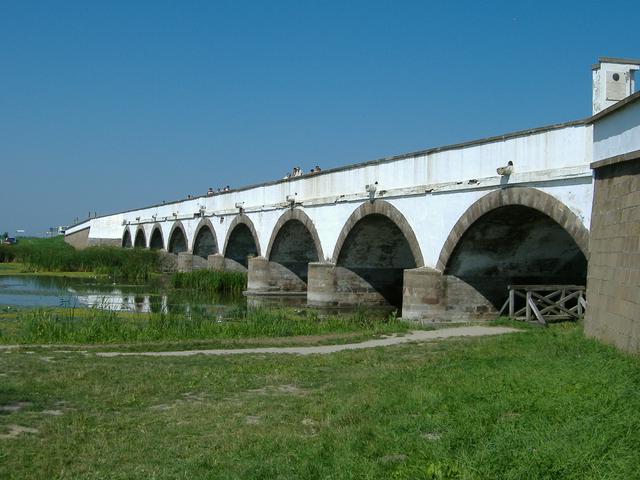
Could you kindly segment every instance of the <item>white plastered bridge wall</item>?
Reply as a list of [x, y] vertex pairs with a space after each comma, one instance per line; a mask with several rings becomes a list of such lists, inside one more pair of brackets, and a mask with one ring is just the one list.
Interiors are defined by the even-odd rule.
[[[202, 211], [213, 225], [221, 254], [229, 226], [240, 210], [235, 206], [241, 203], [246, 215], [253, 223], [259, 239], [261, 254], [265, 255], [275, 225], [281, 215], [290, 207], [286, 197], [295, 196], [296, 208], [302, 208], [315, 225], [325, 257], [332, 258], [339, 234], [350, 215], [364, 202], [370, 201], [364, 186], [378, 182], [374, 199], [388, 201], [403, 214], [416, 235], [426, 266], [435, 268], [443, 245], [457, 221], [472, 204], [492, 191], [517, 186], [531, 187], [549, 194], [566, 206], [589, 228], [593, 191], [590, 164], [592, 160], [592, 126], [582, 121], [530, 131], [341, 168], [302, 177], [249, 187], [207, 197], [201, 197], [95, 218], [70, 228], [67, 235], [90, 227], [89, 240], [121, 239], [128, 228], [133, 240], [139, 227], [143, 228], [148, 246], [154, 225], [160, 224], [166, 249], [173, 224], [180, 221], [186, 232], [189, 252], [193, 249], [196, 230], [202, 219], [194, 216]], [[496, 174], [497, 167], [506, 165], [510, 160], [514, 165], [514, 173], [507, 178]]]

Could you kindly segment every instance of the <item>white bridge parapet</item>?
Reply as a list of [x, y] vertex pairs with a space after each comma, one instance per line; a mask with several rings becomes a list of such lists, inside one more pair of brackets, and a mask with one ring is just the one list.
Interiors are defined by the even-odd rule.
[[[231, 191], [158, 205], [91, 219], [67, 229], [68, 236], [88, 229], [88, 244], [121, 243], [125, 230], [129, 229], [132, 238], [138, 228], [142, 228], [148, 245], [154, 225], [160, 225], [166, 250], [172, 226], [179, 221], [185, 230], [189, 250], [192, 250], [196, 229], [204, 217], [210, 219], [222, 254], [230, 223], [239, 213], [238, 204], [256, 228], [261, 255], [266, 254], [278, 218], [293, 205], [288, 199], [294, 198], [294, 208], [304, 210], [315, 226], [325, 259], [332, 259], [338, 237], [347, 219], [363, 202], [384, 200], [398, 209], [414, 231], [426, 266], [436, 268], [442, 248], [456, 222], [472, 204], [491, 191], [520, 186], [536, 188], [554, 197], [572, 211], [588, 230], [593, 192], [590, 165], [592, 158], [592, 126], [582, 121], [578, 121], [393, 157], [324, 171], [299, 177], [235, 189]], [[496, 168], [513, 162], [513, 173], [508, 176], [497, 175]], [[366, 189], [367, 185], [375, 185], [374, 197]]]

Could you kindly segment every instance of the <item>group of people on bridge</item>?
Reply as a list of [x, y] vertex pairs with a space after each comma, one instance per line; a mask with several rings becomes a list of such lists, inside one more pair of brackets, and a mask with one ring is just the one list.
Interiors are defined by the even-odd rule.
[[219, 188], [218, 187], [217, 192], [211, 187], [209, 187], [207, 192], [207, 196], [212, 196], [216, 193], [219, 193], [228, 192], [231, 190], [229, 186], [228, 185], [223, 188]]
[[[288, 172], [283, 178], [283, 179], [287, 179], [304, 175], [300, 167], [297, 166], [292, 169], [292, 172]], [[309, 174], [312, 174], [317, 173], [321, 171], [321, 169], [317, 164], [315, 167], [310, 170]]]
[[[296, 166], [282, 178], [287, 179], [297, 177], [304, 175], [300, 167]], [[206, 196], [212, 196], [217, 193], [221, 193], [228, 192], [231, 190], [228, 185], [223, 188], [218, 188], [216, 192], [215, 188], [209, 187], [207, 191]], [[322, 171], [319, 165], [317, 165], [310, 170], [309, 174], [314, 174]], [[192, 194], [187, 196], [188, 200], [189, 199], [193, 198]]]

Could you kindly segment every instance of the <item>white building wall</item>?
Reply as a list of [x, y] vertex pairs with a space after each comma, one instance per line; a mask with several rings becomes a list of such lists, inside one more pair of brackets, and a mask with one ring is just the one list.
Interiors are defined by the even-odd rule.
[[636, 101], [628, 105], [601, 118], [594, 123], [593, 156], [593, 161], [597, 161], [630, 152], [640, 150], [640, 101]]

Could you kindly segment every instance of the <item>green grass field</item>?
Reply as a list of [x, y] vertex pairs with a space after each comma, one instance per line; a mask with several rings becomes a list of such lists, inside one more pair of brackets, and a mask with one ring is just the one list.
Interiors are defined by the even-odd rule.
[[267, 356], [156, 358], [137, 357], [105, 358], [58, 348], [33, 348], [3, 351], [0, 360], [0, 479], [201, 479], [356, 479], [638, 479], [640, 432], [640, 361], [583, 337], [580, 325], [564, 324], [496, 337], [454, 340], [305, 357]]

